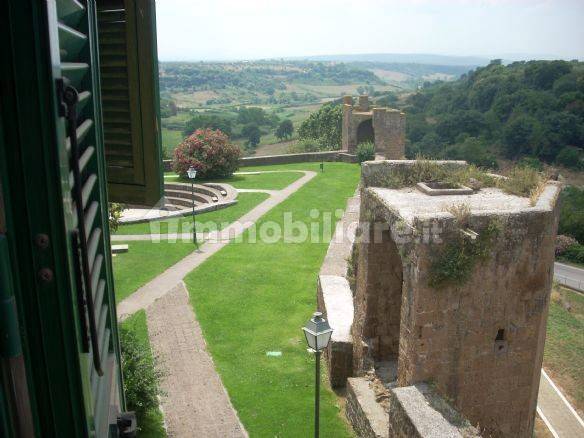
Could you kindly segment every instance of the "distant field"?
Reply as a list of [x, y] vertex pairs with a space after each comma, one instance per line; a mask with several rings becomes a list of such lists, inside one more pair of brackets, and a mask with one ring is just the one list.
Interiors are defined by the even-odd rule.
[[183, 135], [181, 131], [170, 130], [162, 127], [162, 138], [163, 154], [164, 158], [171, 158], [173, 152], [176, 147], [183, 139]]
[[[313, 85], [297, 83], [286, 84], [287, 90], [291, 92], [303, 93], [310, 92], [322, 98], [330, 97], [331, 98], [338, 98], [345, 94], [358, 95], [357, 88], [364, 85], [359, 83], [342, 85]], [[378, 91], [395, 91], [396, 87], [389, 85], [375, 85], [374, 88]]]

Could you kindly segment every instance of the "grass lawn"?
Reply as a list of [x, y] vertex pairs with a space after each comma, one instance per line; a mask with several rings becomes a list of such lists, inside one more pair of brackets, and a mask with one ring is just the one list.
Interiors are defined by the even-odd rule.
[[[582, 372], [584, 368], [584, 295], [559, 286], [555, 286], [550, 303], [544, 358], [544, 367], [549, 373], [552, 378], [567, 394], [577, 409], [584, 410], [584, 376]], [[570, 306], [570, 312], [565, 308]]]
[[[138, 418], [138, 424], [140, 428], [138, 435], [141, 438], [159, 438], [166, 437], [166, 432], [163, 426], [163, 415], [159, 409], [150, 409], [142, 418]], [[145, 351], [151, 351], [148, 336], [145, 311], [141, 310], [127, 319], [124, 323], [122, 323], [123, 328], [130, 330], [135, 334], [138, 341], [145, 346]], [[149, 360], [153, 361], [152, 355], [150, 355]]]
[[[238, 202], [229, 207], [196, 215], [197, 228], [198, 232], [208, 232], [223, 229], [225, 225], [233, 222], [239, 218], [269, 197], [269, 195], [264, 193], [240, 193], [238, 196]], [[171, 223], [171, 232], [186, 233], [192, 232], [192, 216], [188, 215], [170, 220], [156, 221], [143, 223], [120, 225], [115, 234], [123, 235], [146, 234], [156, 233], [164, 234], [168, 233], [169, 223]]]
[[118, 254], [113, 259], [113, 266], [116, 297], [117, 302], [122, 300], [139, 288], [193, 251], [195, 247], [193, 243], [175, 242], [177, 243], [162, 241], [158, 243], [154, 243], [149, 241], [132, 241], [127, 243], [130, 250], [126, 253]]
[[[287, 172], [285, 173], [270, 173], [243, 175], [236, 174], [231, 177], [227, 178], [204, 180], [197, 181], [201, 183], [209, 182], [214, 183], [227, 183], [238, 189], [255, 189], [280, 190], [284, 188], [301, 177], [303, 174], [296, 172]], [[166, 173], [164, 180], [166, 182], [190, 182], [181, 178], [173, 173]], [[266, 171], [273, 170], [274, 166], [264, 166], [262, 169], [254, 169], [255, 172], [261, 170]], [[241, 168], [240, 172], [249, 171], [248, 168]]]
[[[185, 278], [197, 317], [201, 324], [208, 347], [232, 401], [243, 423], [251, 436], [267, 437], [282, 436], [298, 437], [311, 435], [313, 430], [314, 358], [308, 354], [301, 328], [316, 308], [316, 278], [329, 243], [286, 243], [281, 239], [275, 243], [232, 243], [213, 256]], [[318, 207], [320, 212], [333, 212], [346, 206], [346, 199], [355, 192], [360, 172], [358, 164], [327, 163], [326, 170], [261, 219], [258, 226], [272, 221], [282, 225], [284, 212], [292, 213], [293, 220], [311, 224], [310, 210]], [[324, 388], [321, 395], [321, 433], [323, 437], [340, 437], [351, 436], [350, 429], [340, 414], [339, 402], [326, 383], [323, 375]], [[319, 163], [263, 167], [261, 169], [301, 169], [318, 170]], [[265, 355], [270, 351], [279, 351], [283, 354], [278, 357]]]
[[172, 158], [172, 155], [175, 148], [181, 143], [184, 138], [182, 132], [177, 130], [170, 130], [162, 127], [162, 142], [163, 154], [165, 158]]

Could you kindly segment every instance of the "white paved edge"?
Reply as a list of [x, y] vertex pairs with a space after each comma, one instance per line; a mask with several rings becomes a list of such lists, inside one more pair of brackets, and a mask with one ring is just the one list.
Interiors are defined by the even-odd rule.
[[576, 411], [571, 405], [559, 389], [551, 379], [542, 367], [542, 374], [544, 377], [550, 384], [554, 390], [559, 396], [564, 403], [568, 408], [582, 427], [584, 428], [584, 422], [577, 412]]
[[539, 406], [537, 406], [536, 410], [538, 414], [550, 432], [554, 437], [555, 438], [560, 438], [558, 434], [553, 427], [545, 415], [544, 415]]

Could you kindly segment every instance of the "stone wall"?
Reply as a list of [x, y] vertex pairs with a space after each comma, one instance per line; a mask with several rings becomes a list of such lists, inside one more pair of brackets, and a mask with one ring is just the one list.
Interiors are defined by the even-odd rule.
[[[355, 155], [350, 154], [345, 151], [326, 151], [322, 152], [318, 152], [276, 155], [266, 156], [253, 156], [240, 158], [239, 163], [239, 167], [250, 166], [254, 166], [297, 163], [308, 162], [337, 162], [356, 163], [357, 159]], [[172, 160], [163, 160], [163, 168], [166, 173], [172, 171]]]
[[364, 344], [355, 344], [356, 348], [354, 353], [355, 369], [365, 372], [372, 367], [373, 361], [397, 361], [399, 352], [400, 318], [402, 299], [402, 265], [398, 250], [390, 235], [389, 230], [375, 230], [371, 227], [356, 244], [359, 246], [356, 284], [355, 307], [356, 313], [354, 318], [353, 335], [355, 339], [361, 339]]
[[317, 286], [317, 301], [318, 309], [324, 314], [333, 330], [330, 342], [325, 354], [331, 386], [336, 387], [345, 386], [347, 378], [353, 375], [353, 343], [351, 332], [354, 311], [353, 304], [353, 296], [348, 279], [349, 259], [350, 259], [359, 218], [359, 210], [360, 200], [358, 196], [348, 199], [347, 207], [343, 216], [337, 223], [334, 236], [331, 241], [318, 277]]
[[393, 159], [400, 160], [405, 158], [405, 128], [406, 118], [404, 113], [396, 109], [378, 108], [373, 108], [373, 127], [375, 134], [375, 149], [376, 153], [383, 155], [388, 159]]
[[353, 163], [357, 162], [356, 156], [350, 154], [345, 151], [325, 151], [323, 152], [300, 153], [294, 154], [288, 154], [265, 156], [258, 156], [244, 157], [239, 160], [239, 164], [241, 167], [246, 166], [258, 166], [265, 165], [284, 164], [308, 162], [333, 162], [337, 161], [342, 162]]

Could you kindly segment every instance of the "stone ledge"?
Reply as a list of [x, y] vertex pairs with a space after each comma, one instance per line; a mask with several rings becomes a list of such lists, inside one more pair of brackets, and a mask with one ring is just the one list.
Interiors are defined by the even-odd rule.
[[388, 415], [381, 405], [376, 400], [376, 396], [374, 391], [370, 386], [370, 382], [365, 378], [349, 378], [347, 381], [347, 392], [346, 415], [350, 422], [357, 436], [361, 438], [389, 438], [389, 419]]
[[445, 400], [435, 394], [424, 382], [416, 385], [391, 389], [390, 393], [389, 436], [400, 438], [465, 438], [480, 437], [476, 429], [469, 424], [467, 420], [452, 408]]
[[320, 275], [318, 279], [317, 291], [318, 297], [318, 306], [325, 315], [333, 331], [326, 355], [330, 382], [333, 387], [344, 386], [347, 378], [352, 374], [352, 361], [353, 343], [351, 333], [354, 312], [352, 294], [347, 280], [343, 277], [338, 276]]

